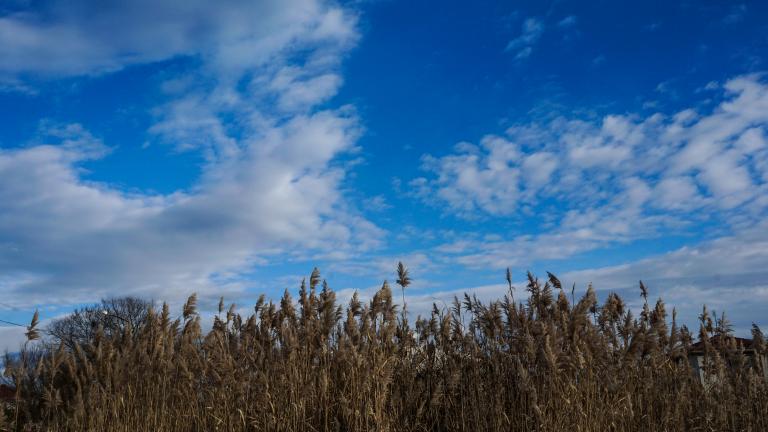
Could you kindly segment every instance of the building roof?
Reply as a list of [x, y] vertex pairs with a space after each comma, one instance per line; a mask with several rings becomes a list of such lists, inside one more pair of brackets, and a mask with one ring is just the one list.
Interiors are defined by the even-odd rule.
[[0, 401], [14, 400], [15, 398], [15, 393], [16, 395], [15, 389], [9, 386], [2, 384], [0, 384]]
[[[709, 342], [713, 347], [718, 348], [726, 347], [732, 340], [735, 347], [744, 347], [745, 352], [750, 353], [754, 351], [753, 346], [753, 340], [739, 337], [724, 337], [717, 335], [709, 338]], [[700, 341], [693, 344], [690, 349], [689, 353], [704, 353], [704, 341]]]

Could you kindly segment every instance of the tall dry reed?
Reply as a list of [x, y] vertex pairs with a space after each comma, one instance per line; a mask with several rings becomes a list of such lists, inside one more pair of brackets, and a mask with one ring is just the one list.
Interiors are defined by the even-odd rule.
[[[409, 325], [387, 282], [368, 302], [361, 302], [356, 293], [345, 307], [337, 304], [336, 296], [315, 270], [294, 301], [287, 291], [277, 304], [260, 297], [251, 316], [243, 317], [222, 302], [211, 329], [203, 333], [194, 295], [184, 305], [181, 318], [173, 320], [168, 306], [149, 311], [140, 326], [125, 326], [121, 332], [95, 331], [89, 341], [39, 352], [26, 348], [18, 359], [8, 359], [7, 374], [17, 388], [17, 398], [0, 417], [0, 430], [93, 431], [407, 431], [479, 430], [484, 431], [768, 431], [768, 387], [765, 370], [732, 339], [726, 321], [715, 319], [705, 310], [698, 335], [705, 343], [704, 381], [694, 374], [686, 357], [694, 336], [671, 315], [671, 321], [663, 302], [649, 303], [646, 287], [640, 286], [645, 303], [638, 316], [633, 315], [619, 295], [609, 294], [601, 306], [592, 287], [575, 303], [553, 274], [544, 282], [528, 275], [527, 301], [514, 301], [511, 275], [507, 275], [510, 291], [503, 299], [486, 303], [467, 295]], [[755, 352], [766, 356], [766, 345], [760, 329], [753, 330]], [[405, 290], [411, 279], [401, 266], [397, 283]], [[38, 336], [33, 322], [29, 337]]]

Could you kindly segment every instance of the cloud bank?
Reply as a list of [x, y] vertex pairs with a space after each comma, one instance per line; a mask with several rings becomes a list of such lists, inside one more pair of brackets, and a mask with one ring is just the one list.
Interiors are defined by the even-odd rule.
[[541, 231], [498, 241], [462, 241], [444, 247], [459, 252], [458, 262], [475, 267], [503, 267], [526, 260], [565, 258], [581, 252], [621, 242], [680, 233], [716, 221], [736, 230], [751, 227], [765, 218], [768, 205], [768, 142], [765, 137], [768, 124], [768, 86], [760, 75], [746, 75], [725, 82], [723, 100], [710, 112], [702, 113], [689, 109], [670, 115], [658, 113], [644, 118], [636, 115], [608, 115], [598, 121], [558, 118], [544, 124], [525, 124], [512, 127], [503, 135], [487, 135], [479, 144], [459, 143], [453, 153], [441, 156], [424, 155], [422, 168], [428, 175], [410, 181], [412, 193], [427, 203], [443, 208], [446, 213], [468, 218], [533, 220]]
[[211, 9], [209, 2], [144, 1], [125, 2], [48, 2], [42, 10], [18, 10], [0, 18], [0, 74], [33, 83], [40, 80], [109, 73], [132, 65], [186, 58], [184, 73], [161, 84], [166, 101], [153, 109], [156, 121], [148, 132], [180, 151], [201, 151], [207, 160], [199, 179], [187, 190], [164, 195], [128, 192], [107, 184], [83, 180], [82, 164], [109, 156], [110, 147], [89, 131], [88, 124], [46, 125], [41, 141], [0, 151], [0, 293], [5, 307], [28, 308], [38, 304], [73, 304], [111, 295], [134, 294], [152, 298], [177, 298], [195, 291], [211, 296], [239, 292], [248, 286], [238, 275], [277, 254], [310, 254], [333, 250], [338, 257], [377, 245], [382, 231], [364, 218], [347, 202], [341, 190], [346, 174], [343, 157], [355, 152], [361, 129], [354, 107], [320, 108], [343, 84], [338, 69], [342, 59], [358, 38], [355, 14], [332, 3], [310, 0], [276, 2], [226, 1]]
[[211, 8], [209, 2], [198, 0], [183, 1], [171, 0], [156, 1], [136, 0], [117, 2], [102, 2], [85, 0], [74, 2], [55, 0], [41, 5], [41, 9], [19, 9], [0, 18], [0, 71], [12, 74], [78, 75], [103, 73], [118, 70], [130, 65], [162, 61], [178, 56], [198, 56], [211, 67], [225, 70], [251, 68], [266, 63], [290, 48], [315, 45], [319, 42], [343, 40], [350, 44], [356, 37], [354, 19], [341, 8], [316, 0], [261, 1], [226, 0]]

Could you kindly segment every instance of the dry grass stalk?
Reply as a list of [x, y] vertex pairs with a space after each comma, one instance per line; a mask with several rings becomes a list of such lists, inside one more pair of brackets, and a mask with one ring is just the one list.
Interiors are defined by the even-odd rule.
[[[150, 309], [140, 325], [109, 332], [97, 329], [89, 339], [76, 345], [23, 350], [19, 359], [7, 359], [7, 374], [17, 388], [17, 401], [0, 412], [0, 430], [109, 431], [297, 431], [301, 430], [390, 431], [459, 430], [514, 431], [768, 430], [768, 385], [763, 364], [755, 364], [731, 336], [727, 321], [703, 311], [699, 334], [706, 345], [706, 384], [695, 377], [686, 356], [693, 339], [687, 327], [678, 325], [675, 310], [670, 324], [663, 301], [649, 307], [647, 287], [640, 284], [645, 306], [636, 319], [619, 296], [611, 293], [600, 306], [591, 285], [580, 301], [569, 300], [559, 280], [551, 273], [543, 283], [528, 273], [528, 299], [524, 304], [514, 301], [511, 274], [507, 273], [509, 292], [504, 298], [487, 304], [467, 295], [445, 310], [435, 306], [429, 316], [417, 319], [412, 328], [403, 315], [400, 321], [388, 282], [365, 305], [355, 293], [347, 307], [337, 306], [335, 294], [314, 269], [307, 285], [302, 283], [296, 305], [287, 290], [278, 305], [260, 297], [251, 316], [241, 318], [233, 304], [226, 312], [222, 298], [211, 331], [202, 333], [195, 294], [184, 304], [182, 318], [174, 321], [166, 304], [159, 314]], [[767, 347], [761, 330], [753, 327], [754, 351], [765, 356]], [[404, 292], [411, 280], [404, 265], [398, 265], [398, 283]], [[38, 338], [37, 315], [27, 331], [30, 339]]]

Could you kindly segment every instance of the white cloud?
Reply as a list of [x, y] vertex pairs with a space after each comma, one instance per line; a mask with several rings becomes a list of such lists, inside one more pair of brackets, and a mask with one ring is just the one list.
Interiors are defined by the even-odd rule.
[[[26, 330], [24, 327], [8, 326], [0, 326], [0, 356], [4, 355], [7, 352], [13, 353], [19, 351], [20, 348], [26, 340], [25, 334]], [[2, 373], [2, 358], [0, 358], [0, 373]]]
[[644, 31], [653, 32], [657, 31], [660, 27], [661, 29], [662, 23], [660, 22], [654, 22], [644, 26], [643, 29]]
[[759, 127], [754, 127], [741, 134], [735, 144], [735, 148], [741, 151], [742, 154], [749, 154], [756, 153], [768, 147], [768, 140], [766, 137], [763, 129]]
[[485, 136], [479, 147], [466, 143], [462, 143], [456, 146], [457, 154], [440, 158], [427, 156], [423, 159], [424, 167], [438, 174], [438, 178], [430, 183], [416, 181], [410, 184], [419, 188], [420, 183], [423, 187], [418, 193], [425, 197], [434, 194], [439, 200], [447, 202], [454, 209], [469, 216], [478, 206], [492, 214], [506, 214], [509, 202], [516, 202], [518, 195], [518, 179], [521, 171], [517, 165], [521, 156], [516, 145], [506, 139], [495, 136]]
[[509, 266], [526, 267], [540, 261], [565, 259], [584, 252], [610, 246], [618, 243], [625, 244], [637, 239], [655, 236], [664, 229], [675, 226], [675, 222], [661, 216], [643, 214], [642, 209], [654, 192], [643, 182], [637, 179], [626, 179], [621, 192], [602, 205], [582, 210], [566, 210], [563, 215], [558, 214], [559, 219], [556, 225], [537, 233], [515, 234], [496, 239], [476, 238], [466, 234], [462, 240], [446, 243], [435, 249], [446, 261], [460, 264], [473, 269], [502, 269]]
[[[678, 311], [678, 325], [686, 324], [695, 332], [697, 328], [697, 316], [705, 303], [711, 311], [725, 312], [734, 323], [739, 334], [746, 336], [753, 320], [764, 329], [768, 326], [763, 312], [768, 308], [768, 224], [762, 223], [752, 228], [740, 231], [736, 234], [707, 241], [695, 246], [686, 246], [670, 252], [610, 267], [592, 268], [557, 274], [564, 286], [569, 287], [575, 284], [577, 300], [591, 282], [601, 298], [609, 291], [618, 292], [631, 307], [636, 317], [642, 307], [638, 281], [642, 280], [649, 287], [652, 302], [659, 297], [665, 301], [670, 320], [673, 306]], [[434, 302], [440, 307], [451, 302], [454, 296], [461, 298], [465, 292], [476, 295], [483, 301], [497, 300], [507, 293], [509, 287], [503, 283], [431, 292], [427, 294], [407, 293], [406, 299], [413, 314], [428, 314]], [[534, 253], [541, 249], [550, 249], [560, 239], [545, 235], [529, 249], [517, 242], [505, 247], [525, 249], [519, 254]], [[517, 281], [515, 295], [518, 300], [527, 297], [524, 288], [527, 282]], [[499, 271], [499, 279], [503, 282], [503, 272]], [[513, 270], [521, 268], [512, 264]]]
[[735, 5], [731, 6], [730, 12], [723, 18], [723, 23], [728, 24], [734, 24], [738, 23], [742, 21], [746, 15], [747, 11], [747, 6], [744, 4]]
[[364, 207], [369, 210], [375, 212], [383, 212], [393, 207], [387, 201], [386, 197], [382, 195], [377, 195], [372, 197], [371, 197], [364, 200]]
[[700, 196], [698, 188], [693, 179], [689, 177], [677, 176], [679, 177], [668, 177], [663, 179], [656, 184], [655, 188], [657, 200], [654, 205], [667, 209], [674, 209], [687, 210], [698, 207], [704, 204], [703, 197]]
[[536, 152], [525, 157], [521, 167], [526, 178], [527, 190], [533, 193], [545, 185], [549, 183], [551, 177], [557, 168], [558, 162], [556, 155], [550, 152]]
[[597, 67], [604, 63], [606, 60], [606, 56], [602, 54], [600, 54], [592, 59], [591, 64], [593, 67]]
[[293, 67], [287, 67], [280, 70], [273, 78], [269, 84], [269, 88], [279, 94], [278, 104], [280, 108], [286, 111], [293, 111], [305, 107], [310, 107], [335, 95], [341, 84], [341, 77], [333, 73], [328, 73], [317, 76], [312, 76], [302, 79], [301, 75], [303, 71], [299, 68]]
[[[763, 222], [753, 227], [740, 231], [733, 235], [707, 241], [695, 246], [686, 246], [671, 252], [621, 265], [597, 269], [586, 270], [568, 273], [567, 278], [577, 282], [584, 283], [600, 279], [602, 283], [599, 289], [620, 289], [629, 285], [633, 287], [638, 276], [653, 279], [671, 279], [698, 278], [711, 284], [717, 284], [716, 276], [766, 273], [765, 264], [768, 260], [768, 224]], [[760, 281], [761, 285], [766, 281]]]
[[184, 296], [193, 291], [210, 292], [217, 285], [224, 290], [239, 290], [244, 287], [237, 278], [221, 280], [219, 276], [249, 268], [258, 256], [269, 256], [294, 247], [320, 250], [368, 247], [377, 241], [378, 229], [348, 211], [338, 190], [344, 172], [330, 165], [334, 157], [352, 148], [356, 135], [356, 120], [339, 112], [321, 112], [294, 120], [266, 131], [262, 138], [248, 142], [238, 157], [209, 166], [192, 191], [163, 195], [128, 194], [107, 185], [83, 181], [78, 174], [78, 162], [89, 154], [76, 145], [40, 145], [23, 149], [0, 151], [0, 176], [5, 179], [0, 185], [0, 270], [14, 281], [0, 287], [1, 296], [15, 308], [44, 303], [71, 304], [117, 293], [167, 297]]
[[571, 15], [564, 18], [558, 22], [558, 26], [562, 28], [569, 28], [575, 26], [577, 22], [577, 17], [573, 15]]
[[535, 18], [528, 18], [523, 23], [521, 29], [521, 34], [516, 38], [508, 42], [505, 51], [511, 51], [516, 52], [516, 58], [518, 59], [527, 58], [532, 53], [533, 47], [541, 37], [544, 31], [544, 25], [542, 21]]
[[753, 196], [754, 188], [748, 168], [742, 164], [740, 155], [733, 151], [729, 151], [714, 156], [702, 164], [700, 173], [698, 177], [701, 183], [705, 184], [719, 202], [721, 207], [730, 208], [737, 206]]
[[529, 58], [532, 53], [533, 50], [531, 46], [527, 46], [517, 51], [519, 52], [515, 55], [515, 59], [519, 60]]
[[427, 202], [449, 204], [445, 209], [466, 216], [519, 216], [521, 206], [557, 202], [561, 210], [580, 212], [603, 205], [606, 199], [626, 193], [626, 180], [633, 179], [653, 193], [637, 212], [639, 217], [649, 214], [651, 208], [728, 210], [765, 194], [765, 164], [768, 154], [763, 128], [768, 124], [768, 87], [757, 74], [730, 79], [725, 85], [726, 97], [710, 114], [702, 115], [690, 108], [669, 116], [657, 113], [644, 118], [631, 115], [607, 115], [599, 122], [558, 118], [545, 124], [518, 125], [509, 129], [505, 136], [490, 135], [482, 139], [481, 147], [464, 142], [451, 154], [439, 157], [428, 155], [424, 157], [423, 170], [432, 175], [414, 180], [415, 193]]
[[[411, 271], [411, 277], [414, 271], [420, 275], [426, 275], [438, 268], [438, 264], [434, 262], [431, 256], [425, 252], [416, 251], [412, 252], [404, 252], [400, 254], [371, 257], [366, 257], [362, 259], [358, 257], [350, 257], [342, 262], [333, 263], [327, 270], [331, 273], [335, 272], [350, 275], [362, 276], [375, 281], [380, 282], [386, 279], [392, 282], [396, 279], [396, 275], [395, 271], [399, 262], [403, 262]], [[425, 281], [420, 276], [415, 280], [415, 284], [411, 289], [420, 289], [426, 287]]]
[[535, 224], [540, 234], [517, 235], [496, 241], [474, 240], [465, 243], [450, 259], [473, 268], [503, 268], [509, 265], [527, 265], [538, 260], [561, 259], [587, 251], [665, 234], [681, 234], [703, 220], [719, 220], [726, 229], [749, 227], [765, 219], [768, 202], [767, 166], [768, 154], [764, 129], [768, 122], [768, 87], [757, 74], [730, 79], [725, 85], [725, 99], [709, 113], [701, 114], [690, 108], [671, 115], [654, 114], [644, 118], [632, 115], [607, 115], [600, 122], [560, 118], [544, 123], [513, 126], [504, 136], [489, 135], [483, 138], [479, 147], [466, 142], [456, 146], [453, 153], [439, 157], [425, 155], [422, 169], [428, 174], [411, 181], [412, 193], [427, 203], [464, 218], [501, 218]]
[[575, 282], [581, 286], [592, 281], [597, 289], [618, 291], [637, 295], [637, 281], [642, 279], [651, 289], [651, 295], [661, 297], [669, 304], [674, 305], [689, 324], [694, 324], [695, 317], [705, 302], [712, 309], [729, 313], [731, 318], [735, 320], [745, 334], [750, 324], [749, 318], [761, 320], [756, 322], [764, 327], [768, 325], [762, 313], [768, 306], [768, 286], [766, 282], [768, 263], [768, 225], [764, 222], [751, 228], [740, 231], [733, 235], [719, 238], [692, 247], [687, 246], [671, 252], [616, 266], [572, 272], [561, 276], [562, 281]]
[[45, 3], [39, 10], [23, 10], [0, 17], [0, 71], [11, 74], [75, 75], [100, 73], [117, 70], [129, 65], [166, 60], [175, 56], [201, 56], [214, 67], [226, 70], [260, 66], [281, 52], [286, 46], [333, 40], [351, 44], [356, 37], [353, 19], [343, 10], [316, 0], [262, 1], [235, 0], [214, 5], [202, 0], [177, 1], [173, 0], [154, 1], [138, 0], [105, 3], [96, 8], [88, 2], [66, 2], [59, 0]]
[[20, 79], [105, 73], [136, 64], [189, 56], [197, 58], [189, 68], [160, 86], [168, 100], [153, 110], [157, 120], [149, 132], [181, 151], [203, 151], [207, 162], [190, 189], [168, 194], [129, 193], [111, 185], [83, 180], [81, 171], [84, 161], [106, 157], [110, 148], [80, 125], [54, 127], [46, 124], [47, 140], [14, 149], [0, 149], [0, 272], [7, 276], [0, 285], [0, 295], [13, 307], [26, 308], [40, 304], [71, 304], [94, 301], [103, 296], [131, 294], [173, 300], [198, 290], [202, 296], [226, 294], [231, 298], [248, 287], [240, 275], [269, 257], [299, 258], [322, 254], [344, 257], [377, 246], [383, 231], [359, 215], [341, 192], [346, 173], [339, 159], [356, 151], [355, 143], [362, 130], [353, 107], [318, 110], [317, 105], [335, 96], [342, 81], [338, 68], [345, 53], [357, 40], [356, 15], [333, 4], [312, 0], [277, 2], [236, 1], [213, 5], [206, 2], [149, 2], [138, 0], [94, 7], [90, 4], [50, 2], [39, 12], [23, 12], [0, 17], [0, 74], [16, 75]]
[[712, 91], [716, 90], [720, 88], [720, 86], [718, 82], [713, 80], [714, 81], [709, 81], [703, 88], [697, 89], [697, 92], [704, 91]]

